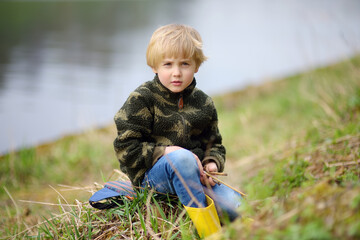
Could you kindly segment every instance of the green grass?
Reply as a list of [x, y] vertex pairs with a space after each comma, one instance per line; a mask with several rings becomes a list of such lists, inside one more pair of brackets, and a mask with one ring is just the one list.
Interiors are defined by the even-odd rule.
[[108, 174], [113, 169], [118, 167], [116, 161], [112, 161], [114, 157], [111, 138], [113, 134], [113, 128], [108, 127], [97, 131], [93, 130], [79, 136], [71, 136], [65, 137], [53, 143], [48, 144], [33, 148], [28, 148], [20, 150], [19, 152], [11, 153], [0, 158], [0, 182], [10, 189], [16, 190], [26, 188], [32, 185], [37, 186], [44, 184], [44, 182], [53, 183], [71, 184], [76, 183], [82, 183], [86, 180], [90, 179], [97, 180], [102, 179], [98, 177], [94, 179], [93, 176], [99, 176], [101, 172]]
[[185, 210], [179, 202], [156, 194], [150, 191], [138, 192], [133, 202], [125, 199], [123, 204], [108, 210], [97, 210], [91, 207], [86, 203], [77, 202], [76, 205], [59, 202], [59, 212], [44, 219], [38, 224], [20, 231], [21, 226], [17, 226], [16, 233], [10, 235], [17, 239], [29, 238], [30, 239], [106, 239], [140, 238], [151, 236], [155, 238], [175, 239], [181, 236], [184, 239], [192, 239], [196, 238], [196, 233], [190, 229], [192, 224], [187, 216]]
[[360, 219], [359, 206], [360, 184], [360, 92], [360, 58], [356, 57], [352, 60], [285, 79], [218, 98], [222, 128], [227, 134], [225, 144], [230, 147], [228, 156], [232, 161], [230, 165], [238, 166], [239, 177], [234, 181], [248, 194], [247, 203], [242, 210], [243, 216], [254, 219], [251, 224], [245, 224], [239, 220], [228, 227], [237, 230], [239, 239], [358, 239], [360, 235], [359, 225]]
[[[360, 170], [359, 166], [360, 152], [360, 56], [335, 65], [311, 71], [213, 98], [218, 110], [220, 126], [227, 152], [227, 161], [225, 170], [230, 176], [222, 179], [248, 195], [240, 211], [243, 217], [223, 227], [223, 239], [360, 239]], [[130, 202], [111, 210], [101, 211], [91, 208], [86, 201], [99, 186], [93, 182], [101, 183], [121, 177], [118, 173], [112, 174], [118, 166], [112, 147], [115, 131], [114, 125], [104, 129], [90, 131], [80, 135], [67, 137], [53, 143], [8, 154], [0, 158], [0, 199], [3, 207], [0, 211], [1, 218], [0, 236], [12, 236], [16, 239], [28, 238], [43, 239], [49, 238], [70, 239], [106, 239], [129, 238], [192, 239], [197, 238], [191, 222], [180, 205], [156, 197], [148, 192], [140, 193], [135, 202]], [[22, 199], [59, 204], [55, 206], [18, 201]], [[75, 187], [61, 187], [56, 184], [70, 185]], [[72, 191], [60, 191], [64, 188]]]

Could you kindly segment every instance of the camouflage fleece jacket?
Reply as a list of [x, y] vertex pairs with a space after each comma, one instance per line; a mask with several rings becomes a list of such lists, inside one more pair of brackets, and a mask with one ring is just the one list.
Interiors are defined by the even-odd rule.
[[130, 179], [133, 184], [137, 186], [142, 182], [145, 172], [152, 167], [163, 154], [166, 146], [179, 146], [189, 150], [198, 156], [203, 165], [208, 162], [213, 161], [217, 164], [219, 171], [223, 171], [225, 160], [225, 149], [222, 144], [222, 139], [218, 129], [218, 121], [216, 109], [211, 98], [196, 87], [196, 79], [181, 93], [174, 93], [163, 86], [156, 75], [154, 79], [141, 85], [133, 92], [130, 95], [122, 107], [117, 113], [114, 118], [117, 129], [117, 136], [114, 142], [114, 148], [118, 159], [120, 163], [120, 168]]

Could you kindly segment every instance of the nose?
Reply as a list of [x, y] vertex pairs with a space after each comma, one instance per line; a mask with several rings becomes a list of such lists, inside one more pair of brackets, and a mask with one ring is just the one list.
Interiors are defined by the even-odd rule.
[[181, 76], [181, 70], [179, 66], [174, 66], [173, 75], [176, 76]]

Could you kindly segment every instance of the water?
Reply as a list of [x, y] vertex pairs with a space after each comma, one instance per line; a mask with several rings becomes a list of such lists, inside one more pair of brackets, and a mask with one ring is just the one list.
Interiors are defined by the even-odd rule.
[[154, 78], [151, 69], [146, 66], [145, 53], [148, 41], [152, 33], [158, 26], [175, 22], [193, 25], [203, 37], [205, 54], [210, 57], [197, 74], [198, 86], [211, 95], [239, 89], [252, 84], [258, 84], [262, 82], [342, 60], [360, 52], [360, 1], [355, 0], [339, 1], [300, 1], [290, 0], [225, 1], [209, 0], [187, 1], [143, 1], [112, 1], [74, 2], [68, 1], [36, 2], [0, 2], [0, 154], [23, 147], [35, 145], [87, 129], [101, 126], [111, 123], [114, 115], [121, 106], [130, 92], [143, 82]]

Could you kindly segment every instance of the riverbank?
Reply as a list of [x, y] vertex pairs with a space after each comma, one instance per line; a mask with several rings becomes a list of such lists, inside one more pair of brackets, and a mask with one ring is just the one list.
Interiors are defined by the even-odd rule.
[[[241, 211], [245, 219], [253, 219], [247, 221], [239, 220], [223, 228], [226, 238], [233, 239], [340, 239], [355, 239], [360, 237], [360, 197], [359, 171], [360, 139], [360, 56], [350, 60], [334, 65], [243, 90], [214, 98], [218, 111], [220, 126], [227, 152], [227, 163], [225, 171], [230, 174], [225, 181], [248, 194]], [[58, 234], [86, 238], [110, 239], [116, 231], [130, 237], [153, 236], [146, 219], [148, 208], [147, 196], [143, 196], [135, 210], [124, 216], [115, 212], [99, 213], [85, 203], [95, 188], [94, 182], [101, 184], [108, 180], [120, 177], [117, 173], [113, 175], [113, 169], [119, 168], [113, 152], [112, 143], [116, 133], [113, 125], [103, 129], [89, 131], [77, 136], [69, 136], [48, 145], [27, 149], [1, 157], [0, 162], [1, 189], [0, 198], [3, 208], [0, 212], [2, 219], [1, 236], [19, 236], [30, 235], [49, 236]], [[188, 229], [188, 218], [171, 218], [164, 216], [169, 221], [164, 230], [151, 219], [154, 234], [160, 238], [174, 234], [192, 237], [183, 229]], [[47, 211], [56, 212], [56, 221], [50, 220], [33, 228], [29, 228], [40, 222], [42, 213], [48, 219], [53, 218]], [[127, 225], [117, 226], [117, 230], [112, 229], [115, 215], [118, 222], [127, 222]], [[103, 224], [101, 229], [108, 232], [102, 238], [98, 221]], [[40, 204], [34, 202], [47, 202], [61, 205]], [[34, 203], [18, 201], [29, 200]]]

